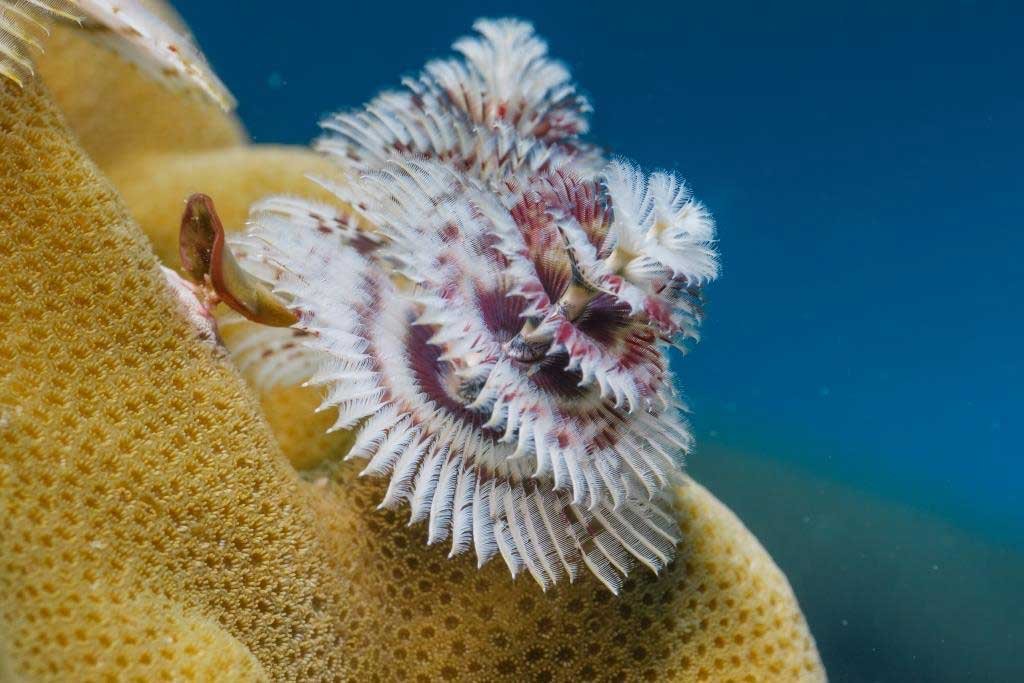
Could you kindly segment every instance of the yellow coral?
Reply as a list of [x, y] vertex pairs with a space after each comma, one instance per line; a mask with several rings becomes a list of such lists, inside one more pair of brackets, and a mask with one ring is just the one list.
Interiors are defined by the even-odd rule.
[[446, 558], [447, 548], [424, 546], [422, 529], [406, 527], [403, 515], [373, 509], [384, 493], [381, 481], [357, 482], [352, 469], [342, 477], [343, 486], [327, 488], [316, 504], [351, 586], [346, 615], [345, 659], [358, 679], [433, 680], [480, 680], [815, 681], [825, 676], [803, 617], [784, 576], [738, 519], [695, 481], [680, 489], [677, 510], [685, 539], [679, 558], [660, 578], [641, 571], [629, 578], [620, 597], [612, 596], [592, 575], [544, 594], [527, 575], [512, 582], [505, 567], [496, 560], [478, 571], [471, 557]]
[[[177, 671], [205, 665], [209, 654], [187, 647], [188, 640], [238, 641], [276, 679], [313, 679], [344, 670], [339, 647], [346, 600], [301, 483], [283, 457], [238, 374], [185, 324], [143, 237], [127, 217], [116, 193], [74, 143], [56, 109], [36, 82], [23, 91], [8, 83], [0, 89], [0, 278], [0, 504], [0, 626], [5, 638], [7, 668], [17, 676], [82, 681], [118, 672], [118, 661], [96, 653], [122, 648], [125, 637], [149, 639], [143, 651], [157, 653], [165, 636], [187, 645], [164, 648]], [[117, 630], [116, 623], [136, 623], [143, 614], [156, 614], [152, 630]], [[235, 666], [245, 667], [244, 649], [228, 647], [224, 657], [235, 651]], [[103, 614], [108, 627], [95, 629], [89, 613]], [[180, 614], [159, 616], [170, 603]], [[207, 635], [195, 630], [197, 624], [209, 624]], [[126, 606], [101, 598], [118, 595]], [[167, 634], [177, 624], [184, 632]]]
[[[5, 635], [6, 642], [39, 653], [54, 651], [59, 655], [80, 656], [80, 661], [67, 662], [51, 656], [30, 657], [19, 663], [17, 677], [31, 680], [62, 679], [86, 680], [104, 675], [125, 680], [160, 681], [270, 680], [253, 653], [216, 623], [193, 612], [185, 613], [180, 605], [149, 595], [138, 601], [120, 595], [121, 586], [114, 589], [97, 587], [83, 594], [80, 599], [56, 606], [59, 616], [50, 619], [44, 631], [28, 620], [17, 630]], [[15, 672], [8, 671], [2, 680], [15, 679]], [[34, 607], [41, 612], [47, 609], [45, 603]]]
[[83, 37], [80, 31], [64, 25], [54, 25], [36, 66], [80, 140], [85, 150], [100, 167], [107, 171], [125, 156], [133, 158], [154, 152], [211, 149], [240, 144], [245, 140], [244, 131], [235, 117], [222, 112], [213, 101], [178, 94], [149, 79], [139, 69], [105, 46]]
[[[167, 90], [113, 52], [65, 26], [54, 26], [44, 54], [39, 58], [38, 69], [84, 149], [120, 191], [133, 216], [152, 241], [159, 257], [169, 265], [178, 266], [177, 244], [178, 222], [185, 197], [200, 190], [214, 197], [222, 220], [229, 230], [243, 227], [251, 203], [272, 192], [301, 194], [312, 199], [327, 200], [332, 196], [307, 180], [305, 174], [336, 176], [334, 165], [305, 148], [270, 145], [244, 146], [245, 134], [239, 121], [208, 100], [183, 96]], [[151, 6], [176, 24], [173, 10], [153, 2]]]
[[[590, 577], [545, 594], [524, 577], [513, 582], [499, 562], [478, 571], [467, 556], [448, 561], [445, 548], [423, 546], [421, 529], [407, 529], [398, 514], [375, 511], [383, 483], [358, 481], [346, 466], [333, 482], [302, 482], [277, 446], [255, 400], [220, 354], [195, 336], [178, 313], [153, 256], [111, 187], [79, 149], [40, 86], [0, 88], [0, 270], [0, 466], [0, 678], [37, 680], [91, 680], [108, 676], [208, 680], [451, 679], [822, 680], [825, 674], [790, 586], [763, 549], [735, 517], [695, 482], [681, 489], [678, 510], [686, 539], [678, 560], [660, 578], [638, 571], [616, 599]], [[288, 189], [300, 159], [286, 155], [253, 169], [248, 150], [197, 153], [210, 164], [167, 155], [174, 137], [155, 124], [146, 133], [154, 147], [107, 157], [112, 166], [161, 168], [159, 159], [171, 160], [159, 181], [138, 180], [130, 206], [152, 226], [176, 225], [181, 198], [197, 168], [216, 168], [217, 198]], [[304, 418], [315, 396], [297, 388], [263, 396], [261, 406], [296, 468], [343, 449]]]

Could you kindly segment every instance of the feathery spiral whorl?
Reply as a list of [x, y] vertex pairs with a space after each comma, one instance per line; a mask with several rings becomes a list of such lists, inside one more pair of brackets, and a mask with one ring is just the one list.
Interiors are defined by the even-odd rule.
[[524, 22], [478, 21], [479, 36], [455, 43], [465, 60], [435, 61], [401, 92], [383, 94], [360, 111], [330, 118], [320, 147], [336, 158], [347, 179], [337, 183], [322, 182], [353, 208], [351, 213], [294, 199], [273, 197], [253, 208], [250, 234], [233, 242], [242, 264], [286, 299], [299, 321], [292, 330], [268, 332], [242, 353], [247, 364], [271, 368], [263, 376], [293, 381], [311, 374], [310, 382], [327, 386], [325, 406], [338, 407], [338, 427], [358, 433], [349, 457], [368, 458], [367, 472], [391, 477], [383, 506], [411, 505], [413, 521], [427, 521], [429, 543], [450, 539], [452, 555], [473, 547], [481, 564], [499, 553], [514, 574], [524, 567], [544, 588], [586, 565], [614, 592], [637, 559], [657, 572], [670, 561], [680, 538], [667, 498], [691, 441], [675, 397], [664, 348], [682, 337], [695, 336], [700, 317], [700, 290], [717, 272], [711, 217], [676, 178], [659, 172], [646, 177], [625, 161], [604, 162], [595, 148], [576, 139], [587, 129], [587, 102], [575, 92], [564, 67], [547, 59], [545, 46]]

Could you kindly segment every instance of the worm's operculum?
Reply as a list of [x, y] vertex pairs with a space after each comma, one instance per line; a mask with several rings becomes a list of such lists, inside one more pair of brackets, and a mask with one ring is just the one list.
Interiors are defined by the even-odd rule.
[[258, 279], [250, 275], [239, 265], [226, 242], [224, 229], [211, 198], [202, 194], [194, 194], [188, 198], [181, 222], [179, 241], [179, 251], [183, 268], [193, 282], [211, 287], [216, 298], [251, 321], [274, 327], [287, 327], [298, 321], [298, 317], [293, 313]]

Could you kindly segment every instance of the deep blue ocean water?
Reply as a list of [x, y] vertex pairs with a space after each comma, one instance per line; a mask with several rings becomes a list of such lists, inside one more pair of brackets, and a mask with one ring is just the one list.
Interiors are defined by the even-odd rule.
[[256, 142], [307, 143], [323, 114], [358, 105], [447, 49], [480, 16], [516, 15], [533, 21], [555, 55], [567, 63], [595, 107], [590, 139], [649, 168], [669, 168], [682, 175], [717, 218], [724, 267], [721, 279], [710, 287], [703, 342], [674, 366], [690, 404], [699, 445], [690, 469], [739, 513], [790, 575], [834, 680], [1024, 680], [1019, 648], [1024, 644], [1024, 483], [1024, 361], [1024, 86], [1024, 8], [1013, 2], [669, 2], [539, 2], [353, 3], [252, 1], [244, 4], [181, 0], [177, 4], [222, 78], [240, 100], [240, 113]]

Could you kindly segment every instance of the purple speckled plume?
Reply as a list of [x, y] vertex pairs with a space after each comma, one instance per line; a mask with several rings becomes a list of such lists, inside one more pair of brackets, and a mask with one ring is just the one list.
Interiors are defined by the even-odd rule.
[[597, 148], [581, 141], [590, 107], [529, 25], [515, 20], [478, 21], [478, 35], [455, 43], [463, 58], [432, 61], [421, 74], [356, 111], [330, 117], [318, 147], [337, 162], [343, 180], [319, 180], [351, 209], [345, 210], [291, 198], [269, 198], [253, 208], [250, 233], [233, 242], [245, 268], [274, 287], [300, 319], [292, 330], [262, 330], [238, 356], [267, 383], [308, 381], [326, 387], [325, 406], [338, 409], [337, 429], [354, 429], [357, 436], [348, 458], [366, 458], [366, 472], [391, 478], [382, 506], [410, 505], [412, 521], [427, 521], [429, 543], [450, 540], [452, 555], [474, 548], [481, 564], [499, 553], [514, 575], [525, 568], [544, 588], [587, 567], [614, 592], [637, 560], [657, 572], [671, 560], [680, 537], [670, 506], [672, 485], [681, 481], [680, 458], [692, 444], [668, 372], [667, 346], [697, 335], [702, 286], [717, 275], [713, 222], [680, 181], [666, 173], [643, 174], [629, 162], [605, 159]]

